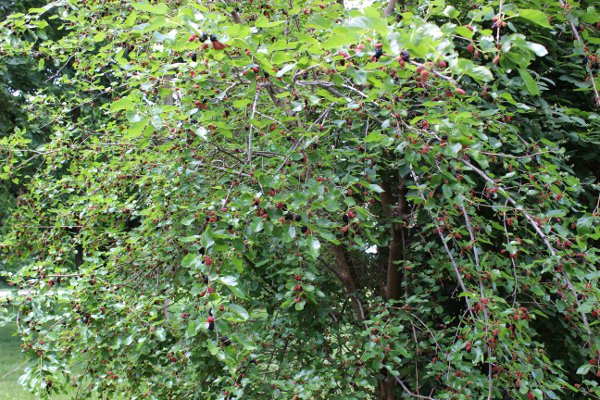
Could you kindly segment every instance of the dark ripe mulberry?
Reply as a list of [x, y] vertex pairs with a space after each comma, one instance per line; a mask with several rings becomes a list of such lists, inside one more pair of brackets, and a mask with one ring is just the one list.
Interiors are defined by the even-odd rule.
[[210, 41], [214, 43], [215, 42], [217, 42], [217, 37], [214, 35], [210, 35]]
[[375, 59], [379, 60], [382, 55], [383, 55], [383, 51], [382, 48], [377, 48], [375, 52], [374, 57]]
[[301, 221], [301, 216], [299, 215], [295, 215], [295, 221], [297, 222]]
[[197, 55], [194, 51], [192, 54], [191, 52], [191, 60], [194, 62], [198, 61], [197, 60]]
[[403, 61], [408, 62], [410, 58], [409, 52], [406, 50], [402, 50], [400, 53], [400, 57], [401, 57]]
[[208, 40], [208, 35], [206, 33], [202, 34], [199, 38], [199, 41], [202, 43], [206, 42], [207, 38]]
[[291, 219], [292, 221], [294, 217], [293, 214], [288, 212], [285, 216], [285, 220], [291, 221]]
[[232, 342], [231, 341], [227, 336], [224, 335], [220, 337], [221, 343], [226, 347], [230, 346]]
[[349, 218], [348, 215], [344, 214], [342, 218], [345, 223], [348, 223], [349, 222]]
[[308, 231], [308, 227], [306, 226], [302, 226], [301, 229], [301, 231], [303, 234], [307, 232]]
[[208, 330], [210, 331], [214, 331], [215, 327], [215, 326], [214, 322], [210, 322], [208, 325]]

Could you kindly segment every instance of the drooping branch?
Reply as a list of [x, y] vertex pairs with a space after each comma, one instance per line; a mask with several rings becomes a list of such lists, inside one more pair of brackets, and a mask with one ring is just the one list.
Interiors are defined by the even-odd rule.
[[[466, 226], [468, 230], [472, 246], [476, 266], [479, 271], [481, 270], [479, 258], [479, 252], [473, 228], [472, 228], [467, 210], [463, 203], [461, 207]], [[488, 361], [488, 400], [492, 400], [493, 384], [492, 365]], [[485, 324], [486, 337], [489, 337], [489, 319], [487, 307], [483, 308]], [[484, 287], [482, 279], [479, 275], [478, 280], [480, 291], [480, 293], [482, 300], [485, 296]], [[488, 344], [487, 349], [488, 359], [492, 357], [491, 348]]]
[[[594, 94], [594, 101], [596, 106], [600, 107], [600, 95], [597, 87], [595, 82], [595, 78], [590, 61], [586, 61], [586, 66]], [[573, 32], [573, 36], [578, 42], [581, 49], [585, 48], [580, 34], [577, 27], [574, 22], [572, 18], [568, 18], [570, 26]], [[570, 5], [563, 0], [559, 0], [561, 7], [566, 13]]]
[[[445, 251], [448, 257], [455, 275], [458, 283], [460, 287], [463, 292], [468, 292], [459, 271], [458, 265], [446, 241], [442, 232], [439, 228], [436, 222], [436, 230]], [[469, 298], [465, 295], [465, 302], [469, 313], [475, 322], [476, 317], [470, 302]], [[411, 169], [411, 174], [414, 180], [418, 185], [419, 179], [416, 173]], [[425, 203], [426, 198], [422, 190], [419, 190], [419, 194]], [[429, 211], [432, 221], [436, 221], [436, 217], [432, 215], [431, 211]]]
[[[518, 209], [523, 214], [525, 218], [545, 245], [549, 252], [553, 257], [557, 257], [556, 251], [550, 242], [547, 235], [540, 228], [533, 217], [523, 208], [518, 206], [517, 201], [512, 198], [506, 191], [502, 190], [502, 194], [506, 197], [508, 202]], [[467, 160], [462, 160], [463, 163], [475, 172], [487, 182], [495, 186], [496, 182], [483, 171], [475, 166]], [[577, 293], [571, 281], [566, 272], [563, 269], [562, 274], [568, 288], [574, 297], [575, 302], [579, 310], [581, 306]], [[594, 335], [591, 329], [585, 312], [579, 312], [589, 337], [588, 340], [593, 341]]]

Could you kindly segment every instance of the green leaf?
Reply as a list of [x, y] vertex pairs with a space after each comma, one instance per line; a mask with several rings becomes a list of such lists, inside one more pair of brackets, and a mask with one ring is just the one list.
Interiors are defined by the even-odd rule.
[[322, 47], [327, 50], [329, 49], [338, 48], [346, 45], [350, 43], [355, 42], [353, 36], [345, 35], [340, 35], [332, 34], [322, 43]]
[[185, 218], [181, 220], [181, 224], [185, 226], [189, 226], [195, 219], [194, 215], [189, 215], [191, 216], [185, 217]]
[[576, 374], [580, 375], [584, 375], [588, 373], [594, 366], [594, 365], [589, 364], [586, 364], [582, 365], [577, 369]]
[[198, 241], [200, 239], [200, 235], [192, 235], [190, 236], [182, 237], [178, 238], [179, 241], [183, 243], [189, 243]]
[[285, 22], [284, 20], [278, 21], [269, 21], [266, 17], [262, 16], [255, 22], [255, 26], [261, 28], [268, 28], [277, 26]]
[[232, 340], [242, 345], [246, 350], [251, 351], [257, 349], [257, 346], [253, 344], [249, 337], [241, 333], [236, 333], [231, 335]]
[[197, 333], [197, 329], [198, 325], [196, 320], [190, 320], [187, 327], [186, 332], [186, 337], [189, 338], [195, 336]]
[[365, 32], [373, 31], [373, 30], [380, 34], [385, 35], [388, 29], [387, 24], [384, 19], [380, 18], [374, 18], [363, 16], [351, 18], [346, 22], [345, 27], [353, 29], [357, 29], [367, 31]]
[[229, 309], [239, 316], [243, 321], [248, 320], [249, 316], [248, 312], [243, 306], [235, 304], [230, 304], [226, 307]]
[[296, 236], [296, 230], [294, 226], [290, 225], [289, 224], [287, 231], [287, 237], [291, 240], [293, 240]]
[[338, 244], [340, 243], [338, 239], [335, 236], [335, 235], [328, 231], [319, 231], [319, 236], [328, 241], [334, 244]]
[[248, 298], [244, 292], [237, 286], [227, 286], [228, 290], [236, 297], [240, 298], [241, 299], [246, 299]]
[[157, 129], [155, 130], [160, 130], [163, 126], [163, 121], [160, 115], [158, 114], [152, 116], [150, 121], [152, 125]]
[[236, 278], [233, 276], [224, 276], [216, 278], [216, 281], [220, 282], [226, 286], [230, 287], [235, 286], [239, 285], [238, 284], [237, 278]]
[[238, 109], [245, 109], [252, 101], [249, 99], [237, 99], [232, 103], [233, 107], [237, 108]]
[[538, 86], [536, 82], [531, 75], [527, 70], [523, 68], [519, 68], [519, 74], [521, 77], [523, 81], [528, 92], [533, 95], [539, 95], [540, 91]]
[[190, 268], [197, 263], [200, 256], [197, 255], [192, 253], [187, 253], [184, 257], [181, 262], [182, 267], [186, 268]]
[[158, 326], [160, 327], [156, 328], [155, 332], [154, 332], [159, 341], [163, 341], [166, 340], [166, 333], [165, 329], [162, 326]]
[[492, 80], [493, 76], [491, 72], [488, 68], [481, 66], [476, 65], [470, 60], [459, 58], [461, 59], [455, 59], [448, 61], [453, 73], [458, 74], [468, 75], [479, 81], [487, 82]]
[[93, 36], [92, 39], [95, 42], [101, 42], [105, 39], [106, 35], [104, 32], [99, 32]]
[[207, 340], [206, 343], [208, 349], [210, 354], [214, 356], [215, 355], [219, 352], [219, 347], [211, 340]]
[[519, 17], [520, 17], [543, 27], [550, 28], [552, 27], [549, 22], [548, 16], [541, 11], [533, 9], [518, 9]]
[[308, 239], [310, 253], [312, 256], [316, 258], [318, 256], [321, 245], [319, 240], [316, 237], [312, 236]]
[[376, 131], [371, 133], [365, 137], [364, 142], [367, 143], [373, 143], [378, 142], [384, 139], [386, 136], [382, 134], [379, 132]]
[[207, 249], [211, 248], [215, 243], [212, 233], [210, 229], [206, 229], [203, 233], [201, 237], [201, 243], [203, 248]]
[[548, 53], [546, 47], [540, 44], [531, 42], [526, 42], [526, 47], [533, 51], [537, 56], [542, 57], [547, 55]]
[[276, 77], [281, 77], [286, 73], [291, 70], [296, 66], [296, 63], [289, 63], [291, 64], [287, 64], [281, 69], [277, 72]]
[[457, 18], [460, 14], [458, 10], [454, 7], [449, 5], [444, 9], [443, 14], [446, 16], [450, 18]]
[[117, 111], [130, 109], [133, 107], [134, 103], [132, 100], [127, 97], [124, 97], [112, 103], [110, 107], [110, 111], [113, 112], [117, 112]]
[[380, 186], [376, 184], [369, 184], [369, 188], [370, 190], [375, 192], [376, 193], [382, 193], [386, 191]]
[[165, 15], [168, 14], [169, 10], [168, 6], [164, 3], [160, 3], [156, 5], [152, 5], [147, 3], [143, 3], [139, 2], [141, 3], [135, 3], [131, 5], [135, 8], [135, 9], [153, 14], [161, 15]]

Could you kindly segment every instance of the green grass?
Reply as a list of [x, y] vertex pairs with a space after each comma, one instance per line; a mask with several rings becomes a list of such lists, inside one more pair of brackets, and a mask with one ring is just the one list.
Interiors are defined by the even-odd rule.
[[35, 399], [35, 396], [29, 393], [18, 384], [18, 379], [22, 373], [24, 366], [20, 364], [24, 361], [21, 352], [19, 339], [14, 335], [16, 328], [15, 324], [10, 324], [0, 328], [0, 399], [5, 400], [26, 400]]
[[[26, 390], [17, 382], [19, 378], [23, 373], [25, 366], [23, 363], [24, 358], [21, 352], [20, 343], [19, 339], [15, 336], [16, 328], [15, 323], [0, 327], [0, 400], [35, 400], [38, 398]], [[53, 395], [52, 400], [59, 400], [68, 399], [71, 397], [64, 395]]]

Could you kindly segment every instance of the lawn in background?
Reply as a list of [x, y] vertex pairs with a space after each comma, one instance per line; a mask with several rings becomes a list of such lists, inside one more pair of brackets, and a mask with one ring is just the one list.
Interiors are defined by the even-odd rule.
[[15, 336], [13, 336], [16, 331], [16, 325], [13, 323], [0, 327], [0, 399], [5, 400], [26, 400], [35, 399], [35, 397], [27, 392], [18, 384], [18, 378], [22, 375], [24, 366], [22, 365], [23, 359], [21, 352], [19, 339]]
[[[19, 377], [23, 374], [23, 370], [25, 366], [23, 363], [24, 358], [20, 346], [20, 340], [14, 335], [16, 332], [16, 326], [13, 322], [4, 326], [0, 326], [0, 400], [37, 400], [35, 396], [24, 389], [18, 382]], [[60, 400], [69, 399], [67, 395], [53, 395], [51, 400]]]

